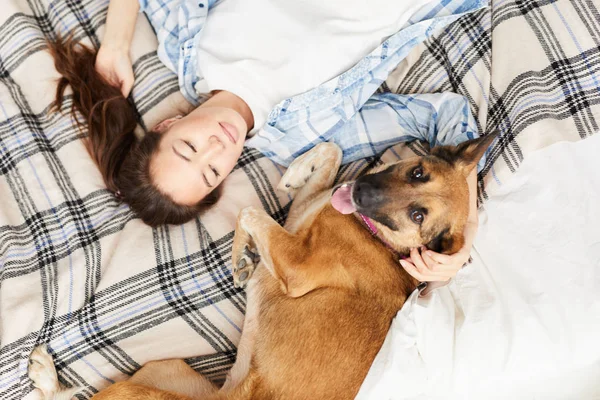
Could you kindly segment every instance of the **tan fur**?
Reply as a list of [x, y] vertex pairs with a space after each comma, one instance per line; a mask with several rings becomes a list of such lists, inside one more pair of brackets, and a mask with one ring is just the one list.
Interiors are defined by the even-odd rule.
[[[174, 360], [147, 364], [128, 381], [116, 384], [94, 396], [96, 400], [137, 399], [169, 400], [174, 399], [299, 399], [350, 399], [354, 398], [384, 340], [392, 320], [418, 283], [401, 268], [395, 255], [379, 240], [373, 237], [356, 216], [340, 214], [329, 205], [330, 188], [341, 159], [341, 151], [333, 144], [322, 144], [292, 164], [283, 179], [281, 187], [298, 192], [285, 229], [278, 224], [262, 210], [248, 207], [240, 213], [233, 245], [234, 267], [242, 259], [245, 246], [255, 248], [262, 258], [248, 284], [248, 307], [252, 316], [247, 338], [245, 326], [236, 366], [223, 390], [218, 391], [207, 381], [182, 362]], [[422, 157], [400, 162], [383, 174], [364, 179], [379, 179], [386, 201], [372, 213], [385, 213], [391, 223], [399, 227], [396, 231], [376, 221], [384, 237], [401, 252], [437, 239], [446, 252], [453, 252], [462, 246], [462, 232], [468, 213], [468, 189], [465, 178], [489, 143], [487, 139], [470, 147], [441, 149], [440, 157]], [[428, 209], [427, 217], [420, 226], [409, 220], [410, 208], [416, 203]], [[411, 182], [406, 173], [420, 164], [430, 177], [424, 184]], [[242, 285], [241, 271], [234, 268], [234, 280]]]

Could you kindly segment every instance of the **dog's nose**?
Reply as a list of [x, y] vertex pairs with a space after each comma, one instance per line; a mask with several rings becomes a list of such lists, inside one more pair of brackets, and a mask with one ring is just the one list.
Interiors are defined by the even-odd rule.
[[377, 205], [381, 202], [382, 198], [382, 191], [377, 182], [367, 179], [360, 179], [355, 182], [354, 188], [353, 199], [355, 203], [358, 207], [364, 208], [368, 208], [373, 207]]

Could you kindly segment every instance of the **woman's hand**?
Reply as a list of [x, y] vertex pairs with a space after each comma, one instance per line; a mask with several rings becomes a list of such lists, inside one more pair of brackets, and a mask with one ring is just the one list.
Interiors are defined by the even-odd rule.
[[410, 259], [400, 260], [401, 264], [410, 275], [421, 282], [442, 281], [446, 281], [454, 277], [461, 268], [469, 261], [470, 257], [471, 245], [466, 245], [456, 253], [451, 255], [442, 254], [429, 250], [424, 247], [420, 249], [412, 249], [410, 255]]
[[128, 96], [132, 88], [134, 80], [132, 65], [129, 53], [137, 18], [137, 14], [140, 8], [139, 0], [110, 0], [108, 9], [105, 33], [99, 50], [97, 54], [95, 67], [98, 72], [112, 85], [120, 89], [124, 97]]
[[132, 88], [134, 81], [134, 75], [128, 49], [124, 48], [118, 48], [103, 44], [100, 48], [97, 55], [95, 67], [98, 72], [112, 85], [120, 89], [124, 97], [128, 96]]

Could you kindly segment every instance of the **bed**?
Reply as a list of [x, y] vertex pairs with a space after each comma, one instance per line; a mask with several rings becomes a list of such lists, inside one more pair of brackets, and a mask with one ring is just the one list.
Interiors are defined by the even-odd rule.
[[[236, 347], [244, 321], [245, 295], [232, 286], [230, 270], [232, 235], [237, 212], [248, 204], [262, 207], [279, 222], [284, 222], [291, 199], [274, 190], [284, 170], [255, 151], [246, 149], [224, 188], [223, 198], [212, 211], [182, 226], [167, 226], [154, 229], [145, 226], [108, 192], [80, 140], [84, 135], [66, 113], [50, 113], [57, 75], [44, 43], [56, 33], [75, 32], [76, 37], [98, 47], [109, 0], [7, 0], [0, 13], [0, 399], [21, 399], [33, 389], [27, 377], [27, 358], [35, 345], [48, 342], [63, 384], [85, 388], [78, 397], [87, 398], [112, 383], [126, 378], [151, 359], [184, 358], [191, 366], [219, 384], [236, 357]], [[501, 131], [502, 137], [490, 149], [478, 181], [481, 203], [500, 191], [527, 158], [540, 149], [561, 141], [578, 142], [600, 130], [600, 5], [592, 1], [546, 0], [493, 0], [489, 8], [464, 17], [416, 48], [379, 90], [403, 93], [456, 92], [468, 98], [481, 132]], [[151, 126], [162, 119], [190, 108], [178, 91], [177, 78], [158, 61], [156, 38], [146, 19], [139, 17], [132, 51], [136, 80], [132, 96], [145, 126]], [[352, 178], [373, 165], [428, 151], [424, 144], [413, 143], [392, 148], [379, 158], [363, 160], [343, 168], [338, 179]]]

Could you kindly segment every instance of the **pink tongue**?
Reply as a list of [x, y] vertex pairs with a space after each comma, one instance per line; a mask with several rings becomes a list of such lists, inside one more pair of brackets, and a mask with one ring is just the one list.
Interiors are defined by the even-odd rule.
[[356, 209], [352, 203], [351, 199], [352, 191], [352, 185], [345, 185], [336, 190], [331, 199], [331, 203], [334, 208], [338, 211], [343, 214], [350, 214], [356, 211]]

